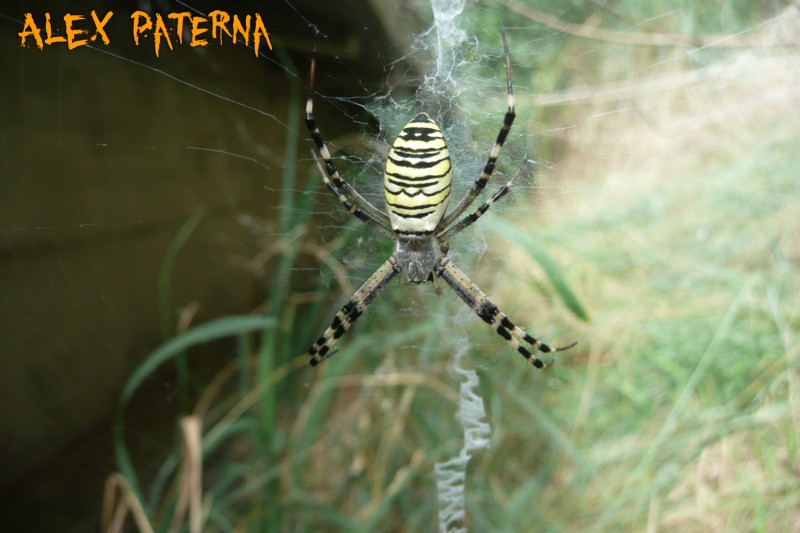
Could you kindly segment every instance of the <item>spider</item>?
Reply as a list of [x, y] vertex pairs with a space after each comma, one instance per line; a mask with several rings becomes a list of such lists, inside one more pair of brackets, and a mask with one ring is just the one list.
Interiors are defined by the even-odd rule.
[[507, 194], [528, 161], [522, 163], [506, 184], [472, 213], [460, 218], [484, 189], [492, 174], [515, 117], [515, 103], [512, 85], [511, 62], [505, 31], [501, 28], [507, 75], [508, 107], [494, 145], [481, 174], [452, 212], [445, 214], [451, 190], [451, 163], [445, 139], [436, 122], [425, 113], [420, 113], [404, 126], [394, 142], [387, 159], [384, 177], [384, 193], [387, 213], [382, 212], [367, 201], [348, 183], [341, 179], [316, 123], [313, 113], [315, 55], [311, 58], [309, 90], [305, 111], [305, 122], [316, 148], [312, 153], [326, 186], [350, 213], [395, 241], [395, 251], [352, 296], [336, 315], [331, 324], [308, 350], [311, 365], [315, 366], [331, 355], [334, 344], [354, 323], [395, 277], [400, 276], [402, 283], [424, 283], [432, 280], [436, 293], [440, 294], [439, 279], [443, 280], [474, 312], [538, 369], [546, 365], [527, 348], [525, 343], [541, 353], [557, 352], [570, 348], [576, 344], [553, 348], [538, 340], [516, 325], [448, 258], [448, 240], [478, 220], [496, 202]]

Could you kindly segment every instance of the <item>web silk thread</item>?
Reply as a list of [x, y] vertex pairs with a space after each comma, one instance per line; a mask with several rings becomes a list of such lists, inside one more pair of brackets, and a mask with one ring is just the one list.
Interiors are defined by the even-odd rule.
[[456, 417], [463, 429], [464, 443], [458, 455], [444, 462], [435, 463], [434, 468], [439, 504], [439, 531], [445, 533], [464, 533], [468, 530], [464, 525], [466, 513], [465, 501], [466, 469], [472, 453], [479, 450], [489, 448], [490, 440], [490, 427], [486, 420], [486, 413], [482, 398], [476, 394], [475, 390], [479, 383], [478, 377], [474, 370], [464, 368], [461, 364], [463, 357], [467, 351], [467, 347], [461, 347], [455, 355], [451, 370], [461, 377], [459, 400], [459, 407]]

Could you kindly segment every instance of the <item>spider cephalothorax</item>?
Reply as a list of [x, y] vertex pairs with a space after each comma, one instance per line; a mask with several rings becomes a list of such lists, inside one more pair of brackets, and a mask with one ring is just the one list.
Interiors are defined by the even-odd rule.
[[460, 218], [475, 200], [489, 180], [515, 117], [510, 58], [505, 33], [501, 31], [505, 55], [508, 93], [508, 107], [500, 130], [482, 173], [453, 211], [445, 214], [451, 190], [451, 163], [446, 142], [440, 128], [430, 116], [421, 112], [403, 128], [395, 140], [387, 158], [384, 180], [384, 192], [387, 213], [382, 212], [367, 201], [351, 186], [341, 178], [317, 127], [313, 112], [314, 59], [311, 64], [310, 91], [306, 106], [306, 124], [318, 152], [314, 156], [327, 187], [352, 214], [395, 240], [395, 252], [354, 294], [336, 315], [332, 323], [308, 350], [313, 366], [329, 356], [335, 343], [359, 317], [397, 274], [403, 283], [422, 283], [433, 280], [436, 291], [440, 291], [438, 280], [443, 280], [480, 317], [527, 359], [540, 368], [545, 365], [523, 343], [543, 353], [564, 350], [575, 344], [554, 349], [539, 341], [517, 326], [459, 269], [447, 257], [449, 239], [476, 221], [499, 199], [506, 195], [526, 164], [525, 160], [506, 184], [474, 212]]

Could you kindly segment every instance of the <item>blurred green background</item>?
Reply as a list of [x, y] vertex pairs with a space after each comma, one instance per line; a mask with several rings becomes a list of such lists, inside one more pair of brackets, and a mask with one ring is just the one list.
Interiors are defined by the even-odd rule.
[[[339, 343], [337, 355], [317, 369], [307, 368], [304, 353], [349, 295], [391, 252], [391, 245], [350, 218], [320, 184], [302, 119], [311, 49], [318, 43], [316, 116], [343, 172], [368, 198], [378, 198], [381, 154], [417, 104], [413, 91], [435, 62], [436, 36], [415, 38], [435, 23], [429, 4], [351, 3], [346, 10], [305, 1], [259, 6], [274, 47], [257, 60], [251, 50], [229, 43], [162, 53], [132, 45], [127, 17], [139, 4], [13, 3], [0, 7], [0, 103], [0, 359], [0, 516], [10, 531], [156, 530], [161, 531], [436, 530], [437, 504], [432, 464], [458, 453], [462, 434], [456, 416], [459, 381], [447, 367], [460, 348], [477, 371], [492, 430], [491, 447], [473, 457], [466, 481], [466, 527], [474, 531], [791, 531], [800, 525], [798, 335], [800, 295], [800, 111], [800, 12], [794, 4], [774, 1], [503, 1], [466, 3], [457, 18], [470, 43], [459, 56], [441, 111], [462, 190], [478, 175], [505, 112], [504, 73], [498, 27], [506, 26], [519, 113], [494, 186], [526, 155], [537, 163], [503, 203], [451, 244], [451, 257], [517, 322], [550, 344], [580, 343], [543, 372], [531, 368], [449, 292], [437, 299], [430, 286], [390, 287]], [[23, 13], [115, 11], [111, 46], [73, 50], [20, 48]], [[193, 9], [253, 13], [251, 4], [192, 2]], [[189, 8], [168, 2], [151, 7], [166, 13]]]

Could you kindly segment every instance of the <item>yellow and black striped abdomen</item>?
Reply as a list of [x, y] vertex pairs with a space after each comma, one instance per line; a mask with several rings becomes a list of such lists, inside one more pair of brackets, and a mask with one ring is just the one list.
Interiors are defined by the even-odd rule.
[[451, 166], [448, 149], [442, 133], [437, 124], [426, 113], [420, 113], [404, 127], [396, 139], [389, 153], [384, 178], [384, 189], [387, 210], [393, 230], [402, 235], [413, 236], [432, 235], [444, 215], [450, 193], [451, 181]]

